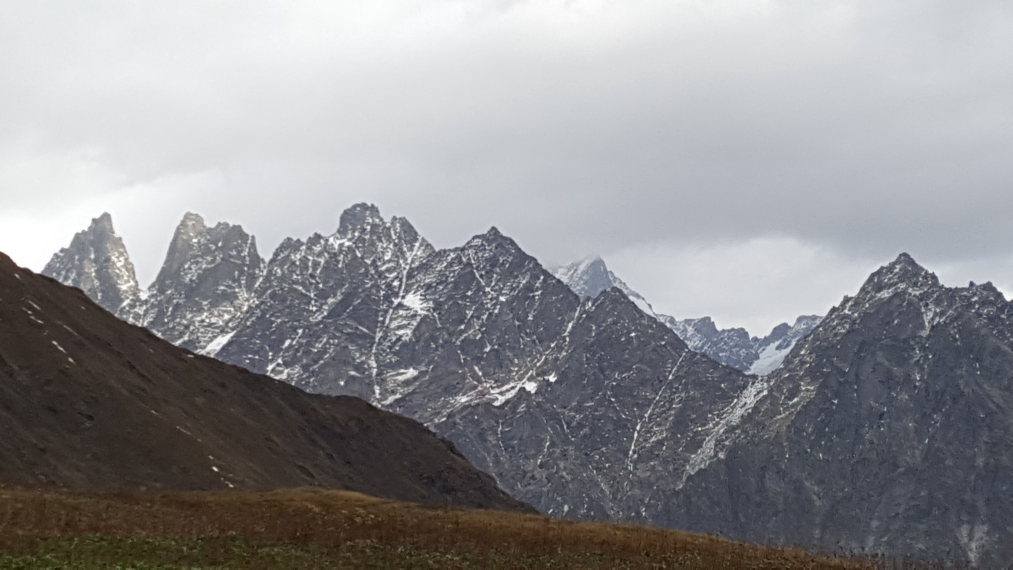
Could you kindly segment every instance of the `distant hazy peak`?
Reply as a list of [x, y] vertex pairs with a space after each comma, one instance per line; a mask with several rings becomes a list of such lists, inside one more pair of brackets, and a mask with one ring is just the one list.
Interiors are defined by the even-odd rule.
[[608, 268], [604, 260], [599, 255], [593, 255], [552, 270], [553, 274], [567, 285], [582, 298], [595, 298], [603, 292], [613, 288], [620, 290], [644, 312], [652, 316], [656, 316], [653, 308], [641, 294], [634, 290]]

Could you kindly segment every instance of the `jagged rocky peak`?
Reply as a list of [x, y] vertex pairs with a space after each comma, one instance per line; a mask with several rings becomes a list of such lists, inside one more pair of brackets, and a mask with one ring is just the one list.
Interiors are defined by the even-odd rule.
[[102, 233], [111, 235], [115, 234], [111, 215], [107, 212], [103, 212], [99, 217], [92, 219], [89, 229], [97, 233]]
[[[429, 305], [413, 283], [421, 267], [437, 250], [402, 216], [384, 220], [375, 205], [358, 203], [342, 212], [337, 231], [327, 236], [315, 233], [304, 239], [286, 239], [275, 251], [265, 270], [252, 303], [218, 341], [211, 344], [215, 357], [256, 370], [260, 370], [311, 391], [348, 394], [379, 400], [385, 360], [427, 313]], [[403, 373], [409, 366], [397, 368]]]
[[463, 246], [449, 250], [461, 256], [481, 273], [485, 273], [486, 269], [496, 271], [518, 260], [529, 261], [533, 264], [537, 264], [536, 260], [523, 251], [513, 239], [501, 233], [494, 225], [484, 233], [473, 236]]
[[[482, 282], [482, 288], [487, 291], [498, 290], [502, 287], [511, 288], [510, 284], [526, 278], [543, 279], [539, 274], [545, 271], [536, 259], [528, 254], [511, 238], [505, 235], [494, 226], [484, 233], [473, 236], [461, 247], [446, 250], [446, 262], [456, 258], [460, 261], [451, 263], [452, 270], [466, 274], [473, 271], [475, 276]], [[560, 288], [569, 292], [564, 286]]]
[[338, 235], [345, 237], [364, 231], [374, 226], [381, 226], [386, 225], [376, 205], [367, 203], [357, 203], [348, 208], [341, 214], [339, 224]]
[[43, 273], [62, 282], [79, 288], [109, 311], [116, 312], [120, 307], [137, 299], [140, 295], [134, 268], [122, 239], [115, 233], [111, 215], [104, 213], [91, 221], [87, 229], [76, 234], [68, 247], [62, 249], [54, 255], [44, 269]]
[[201, 216], [188, 211], [177, 227], [163, 265], [150, 289], [154, 294], [142, 311], [143, 317], [133, 318], [172, 342], [193, 350], [205, 350], [213, 340], [226, 332], [230, 323], [252, 300], [254, 289], [263, 272], [264, 262], [257, 250], [255, 238], [238, 225], [220, 222], [209, 228]]
[[170, 243], [164, 263], [152, 287], [157, 288], [159, 284], [171, 280], [179, 271], [193, 253], [196, 243], [205, 232], [206, 226], [202, 217], [192, 212], [187, 212], [177, 227]]
[[502, 244], [513, 248], [520, 249], [513, 239], [505, 235], [495, 226], [491, 226], [486, 232], [473, 236], [466, 244], [466, 248], [468, 244]]
[[1004, 294], [990, 281], [981, 284], [969, 283], [968, 287], [957, 290], [960, 292], [974, 299], [983, 300], [988, 300], [994, 303], [1003, 303], [1008, 302]]
[[719, 330], [711, 317], [703, 316], [705, 317], [685, 319], [679, 322], [684, 324], [687, 330], [691, 330], [702, 339], [708, 339], [712, 338], [718, 334]]
[[902, 288], [918, 292], [941, 286], [937, 276], [920, 265], [908, 253], [901, 253], [895, 260], [874, 272], [863, 285], [859, 295], [868, 294], [874, 295]]
[[244, 230], [242, 226], [221, 222], [209, 228], [201, 216], [192, 212], [187, 212], [178, 225], [175, 231], [160, 272], [152, 286], [156, 290], [171, 288], [180, 281], [193, 282], [201, 278], [200, 274], [211, 266], [228, 263], [258, 270], [264, 262], [257, 251], [255, 238]]
[[202, 231], [206, 226], [203, 217], [196, 213], [187, 211], [184, 215], [180, 225], [182, 227], [194, 228], [198, 231]]
[[414, 226], [404, 217], [394, 216], [388, 221], [383, 218], [377, 206], [367, 203], [357, 203], [343, 211], [340, 217], [338, 230], [330, 237], [313, 236], [306, 242], [306, 246], [315, 249], [322, 238], [329, 246], [339, 248], [351, 244], [358, 250], [359, 254], [384, 260], [402, 266], [407, 262], [409, 266], [435, 251], [434, 247], [420, 235]]
[[[705, 315], [704, 317], [684, 319], [680, 320], [669, 317], [663, 318], [664, 322], [678, 334], [693, 350], [706, 353], [723, 363], [738, 367], [738, 363], [726, 362], [724, 358], [717, 355], [729, 349], [738, 350], [749, 350], [753, 341], [748, 332], [743, 328], [739, 327], [724, 329], [719, 329], [711, 317]], [[744, 365], [748, 368], [748, 362]]]
[[518, 253], [524, 253], [516, 242], [511, 238], [505, 235], [495, 226], [491, 226], [486, 232], [473, 236], [464, 246], [465, 249], [478, 250], [505, 250]]
[[[901, 253], [895, 260], [879, 268], [871, 274], [854, 297], [847, 297], [829, 313], [823, 323], [827, 332], [839, 335], [857, 326], [869, 326], [861, 323], [871, 318], [889, 320], [879, 325], [884, 335], [898, 323], [913, 325], [917, 321], [923, 321], [922, 325], [916, 326], [907, 332], [914, 334], [923, 334], [942, 320], [953, 316], [952, 308], [961, 303], [959, 289], [943, 286], [935, 274], [921, 266], [908, 253]], [[912, 320], [910, 314], [920, 318]], [[888, 309], [885, 313], [880, 307]]]

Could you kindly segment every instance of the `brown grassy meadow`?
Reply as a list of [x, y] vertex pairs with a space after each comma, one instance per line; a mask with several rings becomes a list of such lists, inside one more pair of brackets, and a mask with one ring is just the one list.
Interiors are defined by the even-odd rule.
[[0, 567], [35, 568], [599, 568], [799, 569], [808, 568], [863, 568], [859, 562], [817, 557], [800, 551], [741, 544], [703, 535], [642, 526], [574, 522], [508, 512], [435, 508], [378, 499], [350, 492], [307, 489], [260, 491], [105, 494], [60, 493], [24, 490], [0, 490]]

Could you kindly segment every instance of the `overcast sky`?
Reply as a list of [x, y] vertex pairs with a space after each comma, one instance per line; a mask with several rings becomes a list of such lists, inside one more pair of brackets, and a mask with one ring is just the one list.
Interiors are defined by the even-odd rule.
[[906, 250], [952, 285], [988, 280], [1013, 293], [1013, 3], [1006, 1], [761, 0], [555, 1], [466, 0], [335, 2], [51, 2], [28, 0], [0, 2], [0, 249], [36, 271], [96, 215], [109, 210], [146, 284], [154, 277], [175, 224], [186, 210], [241, 224], [257, 236], [265, 257], [283, 237], [333, 232], [342, 209], [357, 201], [375, 202], [386, 215], [406, 215], [437, 247], [455, 246], [495, 225], [548, 265], [597, 253], [660, 311], [683, 317], [713, 315], [720, 326], [744, 325], [755, 334], [802, 313], [821, 313], [858, 288], [869, 272]]

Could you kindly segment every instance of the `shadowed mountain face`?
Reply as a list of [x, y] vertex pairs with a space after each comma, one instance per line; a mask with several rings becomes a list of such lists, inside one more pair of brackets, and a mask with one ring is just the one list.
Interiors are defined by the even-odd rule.
[[600, 257], [593, 257], [554, 269], [554, 274], [582, 298], [593, 298], [612, 288], [618, 288], [645, 313], [653, 316], [670, 328], [694, 351], [703, 353], [721, 363], [752, 374], [765, 375], [779, 367], [785, 357], [797, 342], [810, 333], [821, 320], [819, 316], [806, 315], [798, 317], [793, 325], [782, 323], [774, 328], [766, 337], [753, 337], [743, 328], [718, 329], [710, 317], [679, 319], [668, 315], [656, 313], [644, 297], [635, 291], [612, 272]]
[[5, 435], [0, 441], [0, 482], [91, 490], [256, 488], [318, 486], [349, 489], [407, 501], [523, 510], [527, 507], [507, 497], [488, 476], [476, 470], [448, 444], [414, 421], [385, 412], [355, 398], [314, 396], [272, 379], [177, 348], [146, 331], [119, 321], [80, 292], [18, 267], [0, 253], [0, 421]]
[[998, 568], [1013, 562], [1013, 308], [991, 284], [948, 289], [906, 254], [873, 274], [854, 298], [846, 298], [792, 354], [782, 368], [762, 382], [737, 429], [716, 440], [717, 458], [689, 479], [664, 516], [673, 523], [742, 538], [762, 538], [832, 549], [908, 552], [931, 558]]

